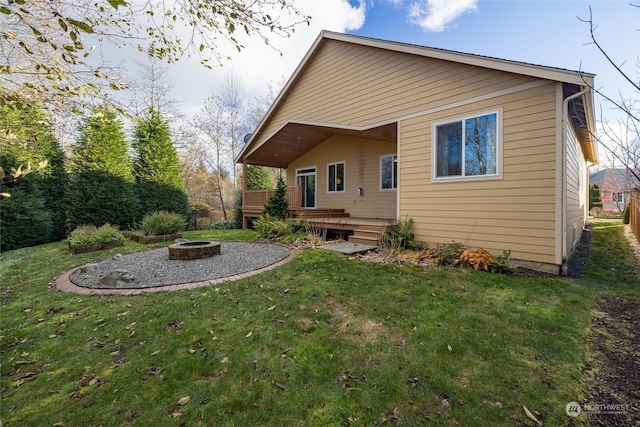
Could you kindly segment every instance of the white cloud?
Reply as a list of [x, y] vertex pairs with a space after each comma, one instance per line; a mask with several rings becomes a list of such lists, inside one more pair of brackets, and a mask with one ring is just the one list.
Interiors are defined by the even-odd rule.
[[[322, 30], [341, 32], [353, 31], [361, 28], [364, 23], [366, 14], [366, 2], [362, 0], [355, 7], [347, 0], [294, 0], [293, 4], [305, 14], [312, 17], [309, 25], [300, 24], [289, 38], [272, 37], [268, 40], [277, 50], [268, 46], [257, 36], [247, 37], [243, 35], [238, 37], [244, 48], [240, 53], [231, 46], [225, 46], [220, 49], [224, 56], [229, 55], [232, 61], [225, 61], [222, 68], [216, 67], [212, 70], [206, 69], [199, 64], [198, 58], [185, 58], [169, 69], [175, 86], [175, 97], [182, 102], [183, 109], [188, 115], [192, 115], [207, 97], [220, 92], [221, 87], [225, 74], [230, 72], [234, 74], [246, 89], [248, 99], [264, 94], [269, 82], [279, 80], [283, 77], [288, 79]], [[280, 17], [286, 23], [287, 17]]]
[[477, 10], [477, 4], [478, 0], [421, 0], [415, 2], [410, 5], [409, 18], [410, 22], [418, 25], [426, 31], [430, 31], [439, 32], [444, 30], [448, 25], [465, 12], [473, 11]]

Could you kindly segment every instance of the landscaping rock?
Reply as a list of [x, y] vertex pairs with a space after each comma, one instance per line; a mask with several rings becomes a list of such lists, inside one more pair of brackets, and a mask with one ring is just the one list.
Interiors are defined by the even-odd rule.
[[129, 271], [123, 269], [119, 269], [111, 272], [107, 275], [100, 278], [99, 283], [104, 286], [108, 287], [119, 288], [125, 288], [130, 287], [130, 283], [135, 280]]
[[79, 268], [80, 273], [90, 273], [96, 269], [97, 268], [97, 264], [93, 263], [91, 263], [83, 266]]

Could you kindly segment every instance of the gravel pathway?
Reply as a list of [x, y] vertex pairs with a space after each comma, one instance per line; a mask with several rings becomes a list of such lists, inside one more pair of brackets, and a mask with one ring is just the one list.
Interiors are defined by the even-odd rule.
[[222, 242], [221, 247], [221, 253], [210, 258], [194, 260], [169, 260], [167, 248], [154, 249], [126, 255], [118, 255], [112, 258], [94, 263], [74, 271], [70, 277], [71, 282], [81, 287], [97, 289], [113, 288], [113, 286], [101, 284], [100, 279], [117, 270], [125, 270], [134, 278], [124, 286], [117, 286], [123, 289], [141, 289], [153, 287], [165, 286], [209, 280], [240, 274], [263, 268], [282, 260], [290, 255], [290, 250], [286, 247], [274, 244], [239, 242]]

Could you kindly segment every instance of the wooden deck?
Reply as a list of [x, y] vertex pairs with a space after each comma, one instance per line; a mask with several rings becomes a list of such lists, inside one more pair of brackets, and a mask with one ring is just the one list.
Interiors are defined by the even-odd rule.
[[[381, 238], [395, 223], [394, 219], [379, 218], [381, 219], [351, 217], [344, 209], [308, 209], [300, 208], [302, 201], [300, 186], [286, 188], [286, 198], [289, 204], [289, 212], [293, 222], [303, 219], [310, 227], [319, 231], [326, 230], [347, 238], [349, 242], [379, 246]], [[249, 218], [256, 218], [260, 216], [269, 197], [276, 190], [245, 190], [243, 196], [243, 228], [247, 228]]]

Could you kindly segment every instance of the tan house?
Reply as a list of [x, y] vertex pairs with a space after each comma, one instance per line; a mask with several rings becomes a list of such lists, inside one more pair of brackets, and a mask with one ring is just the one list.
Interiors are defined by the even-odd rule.
[[[416, 240], [429, 243], [449, 243], [453, 241], [484, 248], [498, 255], [509, 249], [512, 260], [529, 267], [558, 273], [577, 244], [586, 221], [588, 204], [588, 164], [597, 162], [592, 92], [595, 75], [574, 71], [331, 32], [321, 33], [236, 159], [246, 170], [247, 164], [286, 168], [289, 204], [293, 214], [326, 218], [342, 216], [335, 227], [354, 230], [353, 240], [367, 232], [367, 221], [412, 218]], [[266, 192], [245, 190], [243, 201], [244, 216], [258, 216], [266, 199]]]

